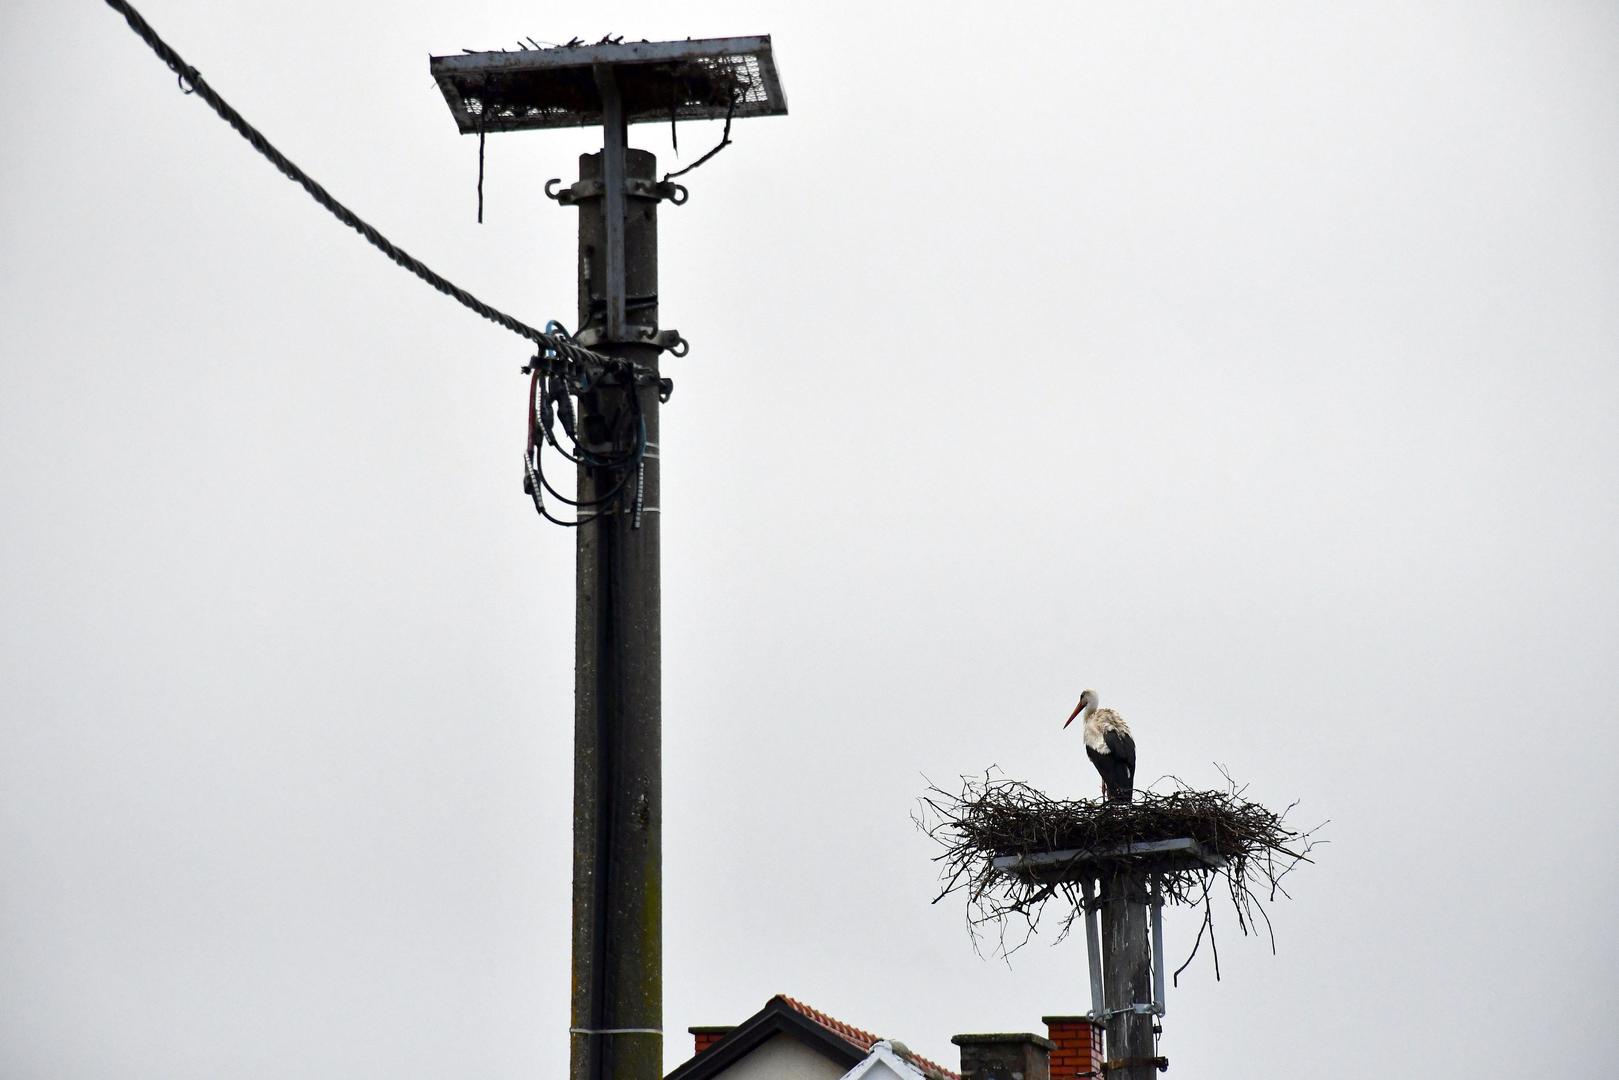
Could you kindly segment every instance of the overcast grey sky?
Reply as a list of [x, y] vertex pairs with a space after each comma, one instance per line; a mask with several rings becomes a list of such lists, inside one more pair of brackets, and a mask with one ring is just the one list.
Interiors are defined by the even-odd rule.
[[[923, 782], [996, 765], [1054, 793], [1091, 794], [1096, 780], [1064, 718], [1087, 684], [1133, 723], [1145, 780], [1167, 771], [1212, 786], [1218, 762], [1333, 840], [1275, 913], [1278, 953], [1224, 925], [1221, 983], [1201, 959], [1171, 993], [1163, 1047], [1179, 1073], [1211, 1078], [1606, 1074], [1618, 1058], [1613, 859], [1619, 683], [1619, 11], [1602, 3], [822, 5], [146, 1], [143, 13], [228, 99], [339, 197], [446, 275], [531, 322], [572, 317], [575, 219], [539, 191], [594, 143], [577, 131], [490, 138], [484, 226], [475, 224], [476, 142], [457, 136], [425, 58], [534, 38], [773, 35], [792, 116], [737, 124], [734, 145], [690, 177], [690, 205], [662, 211], [663, 318], [691, 339], [664, 422], [666, 1061], [687, 1057], [686, 1025], [737, 1022], [779, 990], [949, 1062], [952, 1032], [1040, 1029], [1040, 1015], [1084, 1010], [1083, 943], [1034, 944], [1006, 964], [974, 955], [958, 904], [933, 905], [933, 852], [908, 819]], [[0, 1074], [28, 1079], [560, 1076], [567, 1051], [573, 536], [540, 524], [520, 492], [521, 341], [432, 294], [326, 217], [176, 82], [102, 3], [14, 0], [0, 11], [0, 269]], [[719, 135], [693, 124], [680, 138], [687, 162]], [[669, 158], [668, 129], [645, 126], [632, 142]], [[1169, 948], [1189, 948], [1197, 917], [1176, 913]]]

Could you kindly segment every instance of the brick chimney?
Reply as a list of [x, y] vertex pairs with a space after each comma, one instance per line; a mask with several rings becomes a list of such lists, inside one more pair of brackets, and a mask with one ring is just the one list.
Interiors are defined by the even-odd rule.
[[695, 1044], [694, 1055], [698, 1055], [710, 1048], [734, 1030], [734, 1026], [694, 1026], [687, 1029], [693, 1035]]
[[1050, 1041], [1054, 1046], [1050, 1061], [1050, 1080], [1073, 1080], [1077, 1078], [1102, 1077], [1103, 1049], [1103, 1027], [1084, 1016], [1046, 1016], [1041, 1019], [1048, 1027]]
[[959, 1034], [952, 1037], [952, 1042], [960, 1046], [962, 1080], [1052, 1080], [1051, 1063], [1052, 1041], [1031, 1033], [992, 1033], [988, 1034]]

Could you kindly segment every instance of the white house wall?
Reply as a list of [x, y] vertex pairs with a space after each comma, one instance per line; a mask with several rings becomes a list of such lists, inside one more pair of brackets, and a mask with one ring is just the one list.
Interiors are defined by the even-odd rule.
[[839, 1080], [846, 1070], [789, 1036], [776, 1035], [724, 1070], [724, 1080]]
[[923, 1075], [917, 1070], [886, 1061], [867, 1059], [843, 1076], [840, 1080], [916, 1080]]
[[881, 1041], [874, 1046], [867, 1058], [854, 1066], [840, 1080], [925, 1080], [924, 1075], [920, 1069], [898, 1057], [887, 1041]]

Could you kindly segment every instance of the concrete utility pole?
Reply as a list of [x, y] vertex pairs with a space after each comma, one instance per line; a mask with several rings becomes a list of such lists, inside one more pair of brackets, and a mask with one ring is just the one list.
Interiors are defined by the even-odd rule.
[[[626, 482], [642, 485], [642, 510], [637, 516], [625, 503], [576, 530], [575, 760], [573, 888], [572, 1077], [576, 1080], [662, 1076], [661, 822], [661, 642], [658, 414], [657, 387], [602, 385], [580, 396], [580, 446], [609, 461], [632, 451], [640, 438], [631, 394], [637, 394], [648, 447], [638, 476]], [[638, 298], [637, 318], [657, 326], [657, 199], [626, 199], [620, 190], [579, 200], [579, 326], [604, 312], [606, 327], [595, 349], [656, 370], [659, 348], [630, 340], [624, 329], [626, 298]], [[604, 174], [652, 181], [656, 165], [652, 153], [627, 149], [621, 111], [618, 123], [606, 124], [606, 150], [580, 158], [580, 183], [602, 182]], [[607, 469], [580, 464], [577, 487], [582, 501], [606, 494], [622, 479]], [[622, 276], [613, 267], [615, 249], [622, 252]], [[624, 283], [621, 292], [609, 286], [616, 276]]]
[[660, 492], [658, 408], [668, 385], [658, 370], [662, 351], [685, 355], [679, 333], [658, 328], [657, 207], [662, 199], [684, 203], [686, 189], [656, 176], [654, 155], [627, 147], [631, 123], [724, 118], [726, 144], [732, 119], [787, 113], [768, 37], [662, 42], [602, 41], [593, 45], [434, 57], [429, 65], [464, 134], [601, 124], [603, 152], [581, 157], [579, 182], [549, 196], [579, 210], [579, 344], [630, 364], [630, 368], [567, 387], [578, 396], [577, 467], [575, 749], [570, 1080], [658, 1080], [662, 1075]]

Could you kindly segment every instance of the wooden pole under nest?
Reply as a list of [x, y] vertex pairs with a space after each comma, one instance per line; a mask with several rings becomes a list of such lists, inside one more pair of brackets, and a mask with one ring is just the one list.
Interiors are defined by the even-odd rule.
[[1105, 1043], [1108, 1080], [1151, 1080], [1159, 1070], [1155, 1055], [1152, 1005], [1154, 1001], [1146, 874], [1137, 868], [1119, 868], [1102, 873], [1099, 899], [1103, 960]]

